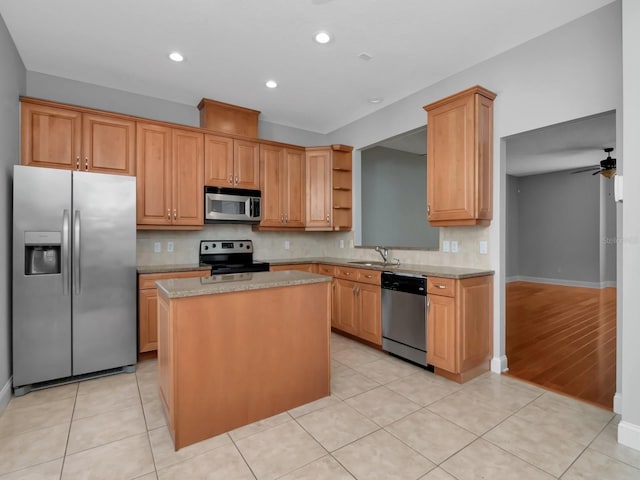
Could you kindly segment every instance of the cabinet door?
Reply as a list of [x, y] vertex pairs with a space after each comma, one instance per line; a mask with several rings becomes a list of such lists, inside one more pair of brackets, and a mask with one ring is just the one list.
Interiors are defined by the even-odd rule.
[[259, 163], [259, 143], [242, 140], [234, 140], [234, 184], [237, 188], [250, 189], [259, 189], [260, 180]]
[[456, 344], [455, 331], [456, 333], [455, 301], [454, 297], [450, 297], [435, 295], [428, 296], [427, 325], [427, 362], [434, 366], [453, 373], [458, 373], [459, 369], [456, 358]]
[[485, 363], [488, 367], [493, 351], [492, 344], [493, 300], [493, 276], [484, 276], [459, 280], [458, 301], [459, 343], [460, 371], [464, 372], [478, 365]]
[[26, 102], [21, 102], [21, 164], [27, 165], [54, 168], [75, 169], [80, 165], [81, 147], [81, 112], [65, 109], [31, 104]]
[[138, 304], [139, 308], [138, 319], [139, 323], [138, 327], [139, 337], [139, 352], [145, 352], [157, 350], [158, 342], [158, 329], [157, 306], [157, 288], [139, 290], [138, 299]]
[[204, 224], [204, 193], [203, 170], [203, 134], [185, 130], [173, 129], [172, 134], [173, 155], [172, 170], [173, 185], [172, 192], [172, 221], [174, 225], [183, 225], [200, 226]]
[[336, 310], [336, 317], [335, 326], [340, 329], [356, 336], [358, 332], [356, 314], [355, 287], [356, 283], [347, 280], [337, 279], [335, 291], [337, 301]]
[[458, 220], [470, 220], [474, 218], [475, 202], [475, 189], [474, 146], [474, 95], [467, 95], [454, 100], [428, 112], [427, 146], [428, 150], [427, 161], [427, 178], [428, 220], [433, 221]]
[[284, 207], [286, 224], [289, 227], [304, 227], [305, 199], [304, 192], [305, 176], [304, 178], [305, 157], [304, 150], [285, 149], [285, 157], [283, 161], [286, 176], [281, 186], [281, 198], [287, 203]]
[[260, 164], [259, 168], [261, 179], [260, 185], [262, 193], [261, 213], [262, 215], [261, 226], [280, 227], [285, 227], [284, 216], [284, 207], [281, 203], [281, 199], [282, 191], [281, 186], [283, 175], [287, 175], [282, 169], [284, 165], [284, 148], [267, 145], [260, 145]]
[[357, 297], [358, 311], [358, 336], [377, 345], [381, 345], [381, 291], [380, 286], [362, 283], [358, 283]]
[[213, 186], [229, 187], [233, 186], [233, 172], [234, 152], [233, 139], [231, 138], [206, 134], [204, 137], [204, 185]]
[[324, 230], [331, 230], [331, 176], [332, 172], [331, 163], [331, 153], [329, 149], [324, 150], [307, 150], [306, 155], [306, 227], [311, 229]]
[[135, 136], [136, 130], [134, 121], [88, 113], [82, 115], [82, 146], [81, 169], [101, 173], [130, 175], [135, 175]]
[[172, 151], [171, 147], [172, 135], [171, 129], [167, 127], [153, 124], [137, 123], [136, 143], [137, 147], [136, 165], [137, 189], [137, 224], [142, 225], [170, 225], [172, 221], [172, 185], [171, 181], [172, 169]]

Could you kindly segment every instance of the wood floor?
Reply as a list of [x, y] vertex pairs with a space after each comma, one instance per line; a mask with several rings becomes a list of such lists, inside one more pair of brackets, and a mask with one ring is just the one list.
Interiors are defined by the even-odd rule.
[[511, 282], [506, 285], [506, 350], [510, 375], [607, 408], [612, 410], [616, 381], [616, 288], [597, 289], [522, 282]]

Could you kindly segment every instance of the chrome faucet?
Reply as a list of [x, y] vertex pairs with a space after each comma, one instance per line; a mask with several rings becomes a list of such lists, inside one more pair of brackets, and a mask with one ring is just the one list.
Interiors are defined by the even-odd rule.
[[375, 249], [375, 251], [379, 253], [381, 256], [385, 265], [388, 261], [388, 248], [384, 247], [376, 246]]

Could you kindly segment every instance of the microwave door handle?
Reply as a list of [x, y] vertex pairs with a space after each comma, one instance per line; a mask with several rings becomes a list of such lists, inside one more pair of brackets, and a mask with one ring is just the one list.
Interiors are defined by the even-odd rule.
[[253, 216], [253, 202], [251, 197], [248, 197], [245, 203], [245, 216], [247, 216], [250, 218], [254, 217]]

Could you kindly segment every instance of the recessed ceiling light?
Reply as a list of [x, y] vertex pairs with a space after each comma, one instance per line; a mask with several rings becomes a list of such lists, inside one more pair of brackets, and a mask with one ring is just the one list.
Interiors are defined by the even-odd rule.
[[326, 44], [330, 42], [331, 42], [332, 38], [330, 34], [328, 32], [324, 31], [319, 31], [315, 33], [313, 37], [314, 41], [320, 44]]
[[272, 80], [268, 80], [265, 84], [267, 88], [273, 89], [277, 87], [278, 85], [276, 81]]
[[177, 62], [182, 62], [184, 59], [183, 55], [178, 52], [174, 51], [169, 54], [169, 57], [172, 61]]
[[368, 102], [372, 104], [378, 104], [384, 101], [383, 100], [382, 98], [381, 98], [376, 97], [368, 99]]

